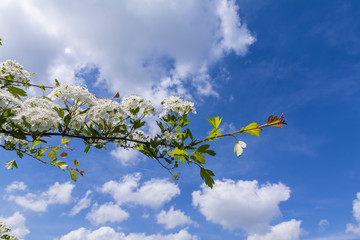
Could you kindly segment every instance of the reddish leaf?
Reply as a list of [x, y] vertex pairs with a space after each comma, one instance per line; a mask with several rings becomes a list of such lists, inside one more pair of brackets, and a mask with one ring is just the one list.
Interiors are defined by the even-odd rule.
[[272, 115], [268, 117], [267, 125], [270, 125], [275, 127], [282, 128], [282, 124], [285, 124], [286, 126], [286, 123], [284, 119], [284, 115], [282, 114], [279, 119], [277, 116], [273, 115]]
[[59, 155], [64, 158], [68, 155], [66, 152], [63, 152]]

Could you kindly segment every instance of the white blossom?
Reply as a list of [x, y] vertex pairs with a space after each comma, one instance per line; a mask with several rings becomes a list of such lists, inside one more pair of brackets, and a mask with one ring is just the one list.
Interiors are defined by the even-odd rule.
[[21, 106], [22, 106], [22, 102], [20, 99], [16, 98], [9, 92], [5, 90], [1, 89], [0, 90], [0, 107], [1, 109], [14, 108]]
[[160, 118], [166, 115], [168, 111], [168, 110], [172, 110], [174, 112], [179, 114], [180, 116], [185, 115], [191, 112], [195, 113], [196, 115], [196, 110], [194, 106], [194, 103], [189, 101], [184, 100], [177, 96], [169, 96], [171, 97], [166, 97], [161, 103], [164, 107], [165, 109], [161, 112], [159, 116]]
[[88, 91], [89, 90], [85, 88], [80, 86], [74, 85], [69, 85], [63, 84], [54, 88], [51, 93], [47, 96], [53, 100], [57, 100], [61, 102], [64, 102], [69, 100], [69, 99], [73, 100], [75, 104], [85, 105], [90, 106], [94, 104], [96, 100], [96, 96]]
[[150, 137], [143, 132], [144, 131], [139, 130], [135, 130], [132, 134], [134, 138], [135, 139], [141, 141], [145, 141]]
[[182, 141], [175, 135], [177, 134], [168, 131], [164, 131], [161, 136], [161, 139], [166, 141], [167, 142], [168, 142], [174, 141], [179, 143]]
[[131, 96], [126, 98], [125, 98], [122, 100], [121, 107], [125, 112], [126, 114], [132, 118], [136, 118], [136, 115], [132, 114], [130, 110], [134, 110], [138, 108], [139, 108], [139, 113], [137, 114], [143, 114], [141, 115], [148, 116], [155, 115], [155, 109], [152, 103], [148, 100], [146, 100], [138, 96], [134, 95]]
[[243, 152], [243, 148], [246, 148], [246, 143], [242, 141], [237, 141], [234, 148], [234, 154], [236, 154], [239, 158]]
[[96, 101], [94, 105], [90, 107], [89, 111], [86, 113], [86, 117], [92, 122], [96, 123], [98, 125], [103, 125], [105, 124], [111, 127], [121, 124], [125, 124], [125, 117], [121, 108], [121, 104], [117, 102], [109, 99], [101, 99]]
[[71, 129], [76, 130], [82, 130], [85, 125], [86, 119], [86, 118], [85, 114], [80, 114], [80, 109], [78, 109], [74, 112], [74, 116], [73, 116], [71, 121], [70, 124]]
[[16, 145], [17, 145], [22, 148], [29, 150], [31, 148], [29, 142], [26, 140], [19, 139], [15, 138], [12, 136], [6, 136], [5, 139], [6, 142], [10, 142]]
[[[61, 119], [59, 118], [57, 113], [54, 109], [54, 107], [61, 107], [46, 98], [32, 97], [25, 100], [21, 108], [16, 109], [16, 116], [12, 117], [11, 121], [30, 131], [34, 132], [39, 131], [39, 132], [50, 131], [54, 131], [56, 130]], [[29, 124], [29, 125], [25, 124], [24, 121]]]
[[[14, 60], [6, 60], [6, 61], [1, 63], [0, 66], [0, 77], [4, 77], [5, 78], [10, 76], [14, 81], [21, 81], [21, 82], [29, 79], [31, 76], [29, 72], [23, 69], [23, 66]], [[1, 79], [0, 81], [3, 85], [3, 81]]]

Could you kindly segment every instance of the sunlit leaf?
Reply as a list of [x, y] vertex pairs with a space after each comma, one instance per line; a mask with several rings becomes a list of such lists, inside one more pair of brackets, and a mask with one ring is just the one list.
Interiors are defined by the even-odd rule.
[[255, 136], [259, 136], [260, 129], [261, 130], [262, 130], [258, 124], [254, 122], [255, 123], [252, 123], [247, 126], [246, 127], [241, 129], [242, 131], [250, 134]]

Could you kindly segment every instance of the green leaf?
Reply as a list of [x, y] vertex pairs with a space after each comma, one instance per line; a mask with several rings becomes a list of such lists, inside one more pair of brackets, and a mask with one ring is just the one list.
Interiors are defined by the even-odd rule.
[[72, 179], [75, 183], [78, 178], [76, 175], [80, 174], [79, 173], [75, 171], [70, 171], [71, 179], [71, 181]]
[[255, 122], [253, 123], [252, 123], [241, 129], [240, 130], [240, 131], [248, 133], [254, 136], [259, 136], [260, 129], [261, 131], [260, 125], [259, 125]]
[[9, 169], [13, 170], [14, 166], [16, 168], [18, 168], [17, 164], [15, 160], [11, 160], [13, 161], [9, 161], [5, 162], [5, 167], [6, 165], [7, 169]]
[[183, 163], [184, 163], [185, 159], [189, 159], [189, 155], [185, 150], [179, 149], [177, 146], [175, 149], [170, 152], [169, 153], [170, 156], [174, 156], [176, 160], [177, 159], [180, 158], [180, 162]]
[[159, 127], [161, 130], [161, 132], [164, 132], [165, 130], [163, 124], [160, 122], [158, 121], [156, 122]]
[[216, 154], [213, 150], [207, 149], [211, 146], [209, 144], [206, 144], [199, 146], [197, 150], [198, 152], [205, 153], [211, 156], [215, 156]]
[[174, 156], [189, 156], [187, 152], [185, 150], [179, 149], [177, 146], [175, 149], [170, 152], [169, 151], [169, 155]]
[[145, 125], [146, 122], [144, 121], [137, 120], [135, 121], [134, 121], [133, 125], [134, 129], [136, 129], [140, 128]]
[[85, 154], [86, 152], [87, 154], [90, 149], [90, 145], [86, 145], [85, 149], [84, 150]]
[[18, 98], [21, 98], [18, 96], [27, 96], [26, 92], [22, 89], [15, 87], [11, 87], [7, 89], [12, 95]]
[[49, 151], [49, 153], [47, 155], [49, 158], [55, 161], [57, 159], [56, 152], [53, 150]]
[[20, 151], [16, 151], [17, 155], [21, 158], [23, 158], [24, 154]]
[[219, 133], [218, 134], [219, 128], [214, 128], [210, 133], [208, 137], [209, 138], [215, 138], [222, 135], [223, 134]]
[[197, 162], [201, 164], [205, 164], [205, 157], [200, 153], [196, 151], [194, 153], [193, 151], [193, 156], [195, 157]]
[[134, 109], [131, 108], [129, 109], [131, 113], [135, 116], [137, 115], [137, 114], [140, 110], [140, 108], [138, 107]]
[[39, 87], [40, 88], [44, 91], [45, 91], [45, 86], [42, 84], [40, 84]]
[[36, 140], [32, 142], [32, 145], [33, 147], [38, 145], [42, 142], [38, 140]]
[[69, 125], [71, 118], [69, 115], [66, 115], [64, 118], [64, 123], [65, 125]]
[[60, 118], [63, 118], [64, 116], [64, 110], [61, 108], [54, 107], [53, 109], [57, 112]]
[[218, 128], [222, 120], [222, 118], [219, 119], [219, 116], [216, 117], [208, 118], [207, 119], [209, 122], [214, 128]]
[[215, 183], [212, 177], [212, 176], [216, 176], [215, 175], [212, 171], [208, 169], [200, 168], [200, 175], [203, 180], [205, 180], [205, 184], [211, 188], [213, 188], [213, 186]]
[[3, 117], [6, 118], [10, 117], [12, 115], [13, 111], [10, 109], [6, 109], [3, 114]]
[[64, 144], [70, 142], [70, 140], [65, 138], [61, 138], [61, 144]]
[[59, 81], [56, 79], [54, 79], [56, 84], [56, 87], [59, 87], [60, 85]]
[[186, 131], [189, 136], [191, 140], [193, 140], [193, 136], [191, 131], [192, 130], [188, 129]]

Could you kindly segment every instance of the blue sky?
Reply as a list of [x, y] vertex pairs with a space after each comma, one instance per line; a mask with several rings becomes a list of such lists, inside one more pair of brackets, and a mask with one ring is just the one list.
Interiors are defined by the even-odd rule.
[[[252, 122], [265, 123], [268, 115], [284, 113], [288, 124], [282, 129], [265, 129], [259, 137], [243, 135], [239, 137], [248, 145], [240, 159], [233, 154], [234, 138], [223, 139], [212, 144], [218, 155], [208, 158], [206, 165], [216, 173], [215, 189], [210, 190], [203, 186], [197, 168], [181, 166], [181, 178], [177, 184], [170, 182], [170, 175], [154, 162], [135, 153], [116, 150], [113, 145], [109, 151], [92, 150], [85, 156], [81, 142], [72, 139], [71, 144], [77, 150], [68, 155], [68, 159], [78, 159], [86, 174], [74, 184], [66, 173], [26, 158], [18, 161], [19, 168], [12, 171], [1, 168], [2, 196], [0, 200], [0, 218], [12, 225], [15, 233], [25, 239], [42, 239], [75, 240], [79, 239], [212, 240], [226, 239], [267, 240], [317, 240], [324, 239], [343, 240], [360, 238], [360, 174], [358, 129], [360, 94], [360, 3], [356, 1], [233, 1], [229, 0], [201, 1], [89, 1], [1, 0], [0, 5], [0, 37], [4, 40], [0, 51], [0, 61], [15, 59], [24, 65], [28, 71], [38, 73], [33, 82], [52, 85], [55, 77], [63, 82], [85, 85], [99, 96], [112, 96], [118, 90], [123, 97], [135, 93], [157, 102], [167, 95], [180, 95], [195, 102], [198, 114], [191, 116], [191, 125], [198, 137], [205, 137], [211, 128], [205, 117], [223, 116], [223, 132], [235, 130]], [[14, 158], [14, 153], [1, 151], [1, 159], [5, 162]]]

